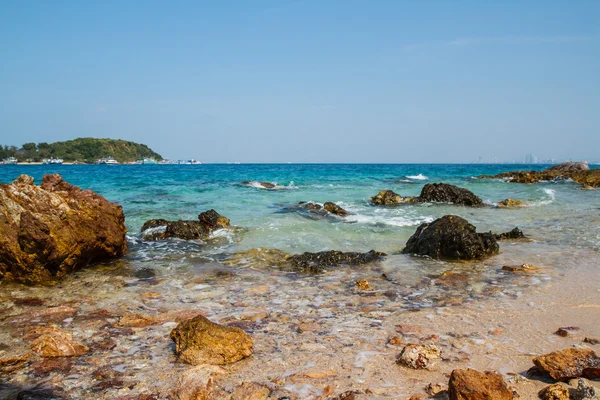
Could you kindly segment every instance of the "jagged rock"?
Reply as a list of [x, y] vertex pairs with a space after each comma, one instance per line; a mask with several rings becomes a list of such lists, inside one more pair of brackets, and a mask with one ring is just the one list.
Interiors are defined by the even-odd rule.
[[361, 265], [377, 261], [387, 255], [373, 250], [366, 253], [349, 252], [331, 251], [327, 251], [315, 253], [305, 252], [306, 253], [289, 256], [286, 260], [287, 268], [297, 272], [312, 273], [319, 273], [323, 271], [325, 267], [338, 266], [343, 264], [355, 266], [356, 265]]
[[397, 363], [407, 366], [414, 369], [426, 369], [432, 367], [441, 357], [441, 352], [439, 348], [432, 344], [426, 344], [422, 345], [416, 344], [409, 344], [403, 348], [397, 359]]
[[418, 201], [425, 202], [429, 202], [450, 203], [458, 205], [473, 206], [479, 206], [483, 205], [483, 201], [477, 196], [467, 189], [444, 183], [432, 183], [424, 186], [418, 199]]
[[103, 197], [89, 190], [82, 190], [64, 181], [60, 175], [44, 175], [41, 186], [34, 185], [34, 178], [23, 174], [10, 184], [0, 184], [0, 280], [12, 280], [30, 284], [53, 284], [68, 273], [91, 263], [124, 255], [127, 250], [126, 231], [122, 207], [108, 201]]
[[414, 203], [419, 200], [415, 197], [404, 197], [390, 190], [384, 190], [380, 192], [375, 196], [371, 197], [371, 202], [376, 205], [383, 205], [388, 206]]
[[349, 213], [341, 207], [331, 202], [328, 202], [324, 203], [323, 208], [330, 213], [340, 216], [345, 216]]
[[516, 227], [511, 230], [512, 231], [502, 233], [500, 234], [493, 234], [496, 240], [515, 239], [525, 239], [526, 237], [521, 230], [517, 227]]
[[171, 339], [175, 342], [175, 349], [179, 361], [194, 365], [205, 364], [213, 364], [218, 365], [231, 364], [253, 354], [253, 344], [250, 335], [238, 328], [219, 325], [214, 323], [202, 316], [197, 316], [191, 319], [181, 322], [170, 334]]
[[360, 279], [356, 281], [356, 287], [360, 290], [369, 290], [372, 288], [368, 281], [365, 279]]
[[316, 211], [322, 210], [323, 207], [320, 204], [311, 202], [299, 202], [298, 205], [309, 210]]
[[482, 259], [490, 256], [498, 252], [499, 248], [497, 241], [491, 233], [477, 233], [476, 228], [463, 218], [453, 215], [447, 215], [429, 223], [425, 223], [419, 226], [416, 231], [409, 239], [405, 247], [402, 252], [411, 254], [424, 255], [437, 259], [450, 259], [463, 260]]
[[170, 221], [162, 219], [154, 219], [145, 222], [141, 229], [144, 239], [149, 240], [162, 240], [168, 238], [177, 238], [187, 240], [202, 240], [208, 238], [212, 231], [230, 226], [230, 220], [212, 209], [198, 214], [198, 221], [190, 220], [186, 220]]
[[587, 160], [582, 162], [566, 162], [552, 166], [545, 171], [573, 172], [586, 171], [590, 170]]
[[558, 180], [571, 179], [587, 188], [595, 188], [600, 187], [600, 169], [590, 169], [586, 162], [575, 162], [573, 163], [565, 163], [553, 166], [543, 171], [514, 171], [501, 173], [493, 176], [485, 175], [480, 176], [479, 178], [486, 178], [503, 179], [511, 182], [529, 184], [536, 183], [542, 181], [553, 181]]
[[533, 358], [533, 361], [538, 369], [549, 374], [555, 381], [565, 381], [574, 378], [584, 377], [590, 379], [600, 378], [600, 359], [593, 350], [584, 348], [569, 348]]
[[510, 198], [506, 198], [508, 199], [503, 200], [498, 203], [498, 207], [501, 208], [514, 208], [523, 207], [529, 204], [520, 200]]
[[450, 400], [513, 400], [513, 394], [510, 390], [500, 374], [493, 371], [480, 372], [472, 369], [456, 369], [451, 372], [448, 392]]
[[88, 352], [89, 348], [86, 346], [74, 340], [70, 334], [55, 327], [52, 326], [48, 327], [40, 327], [38, 331], [41, 335], [31, 343], [31, 350], [43, 357], [67, 357], [80, 356]]
[[26, 353], [12, 356], [7, 356], [0, 358], [0, 372], [5, 373], [3, 374], [8, 374], [23, 368], [28, 364], [31, 357], [31, 353]]
[[577, 381], [577, 387], [575, 391], [575, 395], [573, 397], [577, 400], [598, 400], [598, 392], [594, 386], [590, 384], [590, 382], [585, 379], [579, 378]]
[[570, 400], [570, 395], [568, 387], [562, 384], [558, 383], [546, 387], [538, 393], [539, 398], [543, 400]]

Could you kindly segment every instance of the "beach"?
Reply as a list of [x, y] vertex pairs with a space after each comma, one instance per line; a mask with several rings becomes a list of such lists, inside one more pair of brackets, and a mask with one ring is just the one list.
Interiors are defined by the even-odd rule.
[[[550, 381], [527, 373], [535, 356], [575, 346], [597, 350], [600, 346], [584, 339], [600, 339], [600, 280], [596, 270], [600, 260], [600, 201], [596, 190], [588, 190], [568, 180], [527, 185], [477, 177], [520, 169], [512, 165], [337, 165], [327, 164], [271, 165], [126, 166], [2, 166], [0, 181], [6, 184], [25, 172], [40, 182], [43, 174], [59, 172], [66, 181], [94, 191], [123, 206], [129, 251], [125, 256], [71, 273], [54, 286], [29, 286], [4, 282], [0, 286], [1, 309], [0, 358], [17, 357], [31, 352], [26, 336], [37, 326], [53, 325], [68, 332], [90, 350], [80, 357], [31, 358], [4, 378], [2, 394], [7, 397], [24, 389], [61, 398], [136, 399], [171, 398], [186, 379], [194, 383], [210, 372], [221, 393], [232, 393], [244, 382], [268, 386], [271, 398], [326, 399], [354, 390], [356, 398], [407, 399], [416, 394], [428, 399], [424, 388], [432, 382], [447, 387], [449, 374], [457, 367], [499, 371], [521, 398], [534, 398]], [[501, 240], [499, 254], [479, 261], [442, 261], [400, 253], [409, 238], [422, 223], [429, 223], [444, 215], [457, 215], [469, 221], [480, 232], [505, 232], [519, 226], [528, 239]], [[177, 361], [170, 334], [179, 322], [200, 314], [219, 324], [238, 327], [251, 335], [255, 354], [228, 366], [194, 367]], [[231, 227], [214, 230], [206, 240], [148, 240], [140, 230], [145, 221], [155, 218], [190, 219], [211, 208], [230, 219]], [[425, 202], [391, 207], [371, 205], [370, 197], [387, 188], [404, 196], [417, 196], [425, 183], [444, 182], [468, 189], [484, 200], [481, 208]], [[280, 268], [279, 253], [296, 254], [328, 250], [387, 253], [380, 260], [357, 266], [340, 265], [313, 275]], [[408, 344], [431, 344], [441, 350], [441, 359], [426, 369], [413, 369], [396, 362], [401, 350]], [[322, 205], [330, 200], [349, 212], [344, 216], [312, 211], [298, 202]], [[526, 203], [517, 209], [496, 206], [507, 197]], [[554, 334], [560, 327], [571, 327], [565, 336]], [[540, 170], [548, 166], [537, 165], [526, 168]], [[535, 268], [519, 269], [525, 263]]]

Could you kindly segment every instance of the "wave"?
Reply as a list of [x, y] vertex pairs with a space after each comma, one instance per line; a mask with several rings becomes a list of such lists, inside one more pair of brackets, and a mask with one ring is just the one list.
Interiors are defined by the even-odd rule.
[[414, 180], [426, 180], [430, 179], [426, 176], [422, 174], [420, 174], [416, 175], [406, 176], [406, 178]]
[[240, 185], [250, 187], [261, 190], [284, 190], [299, 189], [294, 183], [294, 181], [290, 181], [290, 182], [287, 186], [279, 184], [275, 182], [255, 181], [245, 181]]
[[393, 217], [382, 215], [351, 214], [345, 217], [345, 222], [349, 222], [372, 225], [382, 226], [386, 225], [390, 226], [401, 227], [416, 226], [434, 221], [433, 217], [410, 218], [399, 216]]

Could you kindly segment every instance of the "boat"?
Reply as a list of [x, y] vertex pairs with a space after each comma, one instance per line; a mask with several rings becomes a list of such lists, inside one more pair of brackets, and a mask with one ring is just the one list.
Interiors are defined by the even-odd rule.
[[157, 161], [153, 158], [141, 158], [137, 160], [136, 164], [157, 164]]
[[13, 157], [10, 157], [5, 159], [0, 162], [1, 164], [14, 165], [18, 163], [18, 162], [17, 158]]
[[64, 159], [56, 158], [50, 157], [52, 158], [47, 158], [42, 160], [42, 163], [45, 164], [55, 164], [53, 165], [59, 164], [63, 164]]
[[96, 161], [96, 165], [97, 164], [116, 165], [120, 163], [114, 159], [115, 158], [109, 157], [106, 158], [102, 158]]

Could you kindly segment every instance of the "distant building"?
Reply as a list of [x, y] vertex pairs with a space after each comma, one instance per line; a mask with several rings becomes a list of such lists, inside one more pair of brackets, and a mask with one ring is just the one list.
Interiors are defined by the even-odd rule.
[[536, 164], [538, 163], [538, 159], [535, 155], [531, 154], [528, 154], [525, 158], [525, 163], [528, 164]]

